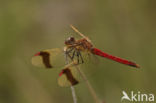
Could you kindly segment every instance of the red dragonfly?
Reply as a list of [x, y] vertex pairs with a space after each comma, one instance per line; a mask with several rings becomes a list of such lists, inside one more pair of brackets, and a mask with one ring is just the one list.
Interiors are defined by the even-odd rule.
[[[66, 58], [66, 59], [69, 63], [69, 61], [72, 62], [64, 67], [59, 75], [58, 82], [60, 86], [70, 86], [78, 84], [80, 79], [79, 75], [77, 71], [74, 67], [75, 65], [78, 66], [78, 64], [82, 64], [85, 63], [85, 62], [81, 53], [84, 53], [96, 55], [112, 60], [117, 62], [120, 63], [130, 66], [138, 68], [140, 67], [139, 65], [131, 61], [126, 60], [119, 57], [113, 56], [104, 52], [99, 49], [95, 48], [91, 42], [91, 40], [78, 31], [76, 28], [71, 25], [71, 28], [81, 36], [83, 37], [77, 41], [74, 37], [70, 37], [65, 40], [65, 45], [64, 50], [58, 49], [51, 49], [43, 50], [35, 54], [32, 58], [32, 63], [33, 65], [48, 68], [55, 68], [60, 61], [61, 60], [57, 58], [63, 58], [63, 54], [65, 54]], [[76, 65], [75, 63], [76, 60]]]
[[65, 41], [65, 45], [66, 45], [64, 49], [66, 55], [72, 60], [76, 57], [77, 57], [78, 64], [79, 63], [84, 63], [83, 56], [82, 58], [81, 52], [85, 52], [100, 56], [106, 58], [117, 62], [120, 63], [134, 67], [138, 68], [141, 67], [137, 64], [131, 61], [129, 61], [125, 59], [123, 59], [119, 57], [113, 56], [104, 52], [99, 49], [95, 48], [91, 42], [91, 40], [83, 35], [83, 34], [79, 32], [76, 28], [71, 25], [71, 26], [73, 29], [74, 30], [80, 35], [84, 38], [77, 40], [76, 41], [74, 37], [70, 37]]

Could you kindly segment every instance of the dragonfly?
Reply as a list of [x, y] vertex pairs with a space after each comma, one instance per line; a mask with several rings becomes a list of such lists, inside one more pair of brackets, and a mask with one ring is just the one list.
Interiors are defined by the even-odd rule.
[[[60, 55], [65, 54], [65, 61], [72, 62], [63, 67], [63, 68], [59, 74], [58, 83], [60, 86], [65, 87], [77, 85], [80, 81], [80, 77], [76, 69], [75, 70], [75, 66], [79, 66], [80, 64], [84, 64], [85, 62], [84, 57], [83, 59], [82, 53], [90, 54], [95, 55], [109, 59], [119, 63], [127, 65], [132, 67], [139, 68], [140, 66], [134, 62], [128, 60], [115, 56], [109, 54], [104, 52], [101, 50], [95, 47], [94, 46], [90, 39], [77, 30], [74, 26], [70, 25], [73, 30], [83, 38], [77, 40], [72, 36], [73, 37], [69, 37], [65, 40], [64, 45], [65, 45], [63, 49], [56, 48], [54, 49], [49, 49], [43, 50], [35, 54], [32, 58], [32, 64], [36, 66], [48, 68], [56, 68], [57, 61], [58, 62], [59, 62], [57, 59]], [[63, 58], [63, 57], [64, 56], [60, 57]], [[76, 60], [76, 64], [75, 62]]]
[[94, 55], [98, 55], [98, 56], [106, 58], [122, 64], [123, 64], [134, 67], [139, 68], [140, 66], [134, 62], [128, 60], [115, 56], [109, 54], [104, 52], [97, 48], [95, 48], [91, 42], [91, 40], [87, 37], [85, 36], [81, 33], [73, 26], [71, 24], [71, 28], [75, 31], [81, 36], [84, 38], [82, 38], [78, 40], [77, 41], [74, 37], [70, 37], [65, 40], [65, 43], [66, 47], [65, 45], [64, 49], [66, 56], [67, 56], [72, 60], [74, 60], [75, 56], [77, 59], [78, 63], [84, 63], [83, 56], [82, 58], [81, 52], [86, 52]]

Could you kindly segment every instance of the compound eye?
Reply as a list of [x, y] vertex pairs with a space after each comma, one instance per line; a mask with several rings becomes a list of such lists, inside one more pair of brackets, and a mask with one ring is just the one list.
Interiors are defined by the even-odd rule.
[[69, 37], [69, 41], [74, 42], [75, 40], [75, 38], [73, 37]]
[[75, 42], [75, 38], [73, 37], [69, 37], [65, 42], [65, 44], [73, 44]]

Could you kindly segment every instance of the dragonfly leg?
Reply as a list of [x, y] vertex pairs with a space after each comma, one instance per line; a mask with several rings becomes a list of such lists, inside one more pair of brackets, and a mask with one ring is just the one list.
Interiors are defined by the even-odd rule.
[[74, 49], [75, 48], [70, 48], [66, 50], [65, 53], [65, 58], [68, 64], [68, 61], [69, 63], [68, 56], [72, 61], [72, 58], [70, 54]]
[[68, 54], [70, 53], [66, 54], [72, 61], [72, 58], [70, 54]]
[[65, 58], [66, 62], [67, 65], [69, 63], [68, 58], [66, 53], [64, 53]]
[[[83, 59], [80, 51], [77, 51], [77, 58], [78, 64], [83, 64], [84, 62], [84, 60]], [[81, 63], [80, 61], [81, 59]]]
[[[75, 55], [77, 57], [77, 62], [78, 62], [78, 64], [83, 64], [84, 63], [84, 60], [83, 59], [80, 51], [73, 48], [69, 48], [69, 50], [65, 51], [65, 54], [66, 54], [66, 59], [68, 61], [68, 56], [73, 61], [75, 57]], [[72, 55], [70, 55], [72, 53]], [[73, 50], [74, 50], [74, 51]], [[73, 52], [72, 51], [73, 51]]]
[[76, 50], [74, 50], [74, 51], [71, 58], [72, 58], [72, 61], [74, 59]]
[[81, 59], [82, 65], [84, 62], [83, 58], [80, 51], [79, 54]]
[[65, 53], [68, 54], [72, 52], [74, 48], [70, 48], [66, 50]]
[[76, 57], [77, 55], [77, 60], [78, 64], [80, 64], [79, 59], [79, 52], [77, 51]]
[[73, 60], [70, 54], [68, 53], [65, 54], [66, 63], [69, 63], [69, 59], [73, 61]]

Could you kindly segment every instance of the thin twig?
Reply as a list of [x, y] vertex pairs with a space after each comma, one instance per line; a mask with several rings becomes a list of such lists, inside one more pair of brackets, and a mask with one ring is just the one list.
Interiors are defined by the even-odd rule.
[[[97, 96], [97, 95], [95, 91], [92, 87], [87, 78], [83, 72], [84, 71], [81, 71], [80, 67], [79, 67], [75, 65], [75, 67], [79, 72], [81, 76], [84, 80], [85, 81], [88, 88], [95, 102], [96, 103], [101, 103], [101, 102]], [[77, 29], [72, 25], [69, 26], [77, 33], [84, 38], [89, 42], [91, 43], [91, 40], [83, 34], [80, 32], [79, 31], [78, 29]]]
[[80, 71], [82, 70], [77, 66], [74, 67], [79, 71], [79, 72], [81, 76], [84, 80], [85, 81], [88, 88], [95, 102], [96, 103], [100, 103], [100, 101], [97, 96], [96, 93], [89, 82], [87, 78], [83, 72], [84, 71]]
[[79, 33], [78, 29], [76, 29], [71, 23], [70, 27], [77, 33], [84, 38], [89, 42], [91, 43], [91, 40], [80, 32]]
[[[71, 87], [71, 90], [73, 99], [73, 103], [77, 103], [77, 99], [75, 89], [72, 85]], [[70, 64], [67, 58], [65, 53], [66, 64], [67, 64], [65, 67], [65, 68], [69, 67], [75, 63], [74, 61], [71, 63]]]
[[73, 100], [74, 103], [77, 103], [77, 99], [75, 91], [75, 89], [72, 85], [71, 88]]

